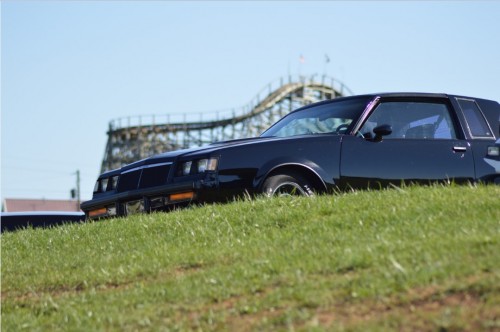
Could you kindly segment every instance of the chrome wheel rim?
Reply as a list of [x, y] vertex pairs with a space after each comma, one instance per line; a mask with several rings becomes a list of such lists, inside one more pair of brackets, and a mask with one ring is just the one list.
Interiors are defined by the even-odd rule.
[[280, 197], [287, 196], [305, 196], [307, 195], [303, 188], [299, 185], [297, 183], [291, 182], [284, 182], [277, 186], [272, 193], [272, 195]]

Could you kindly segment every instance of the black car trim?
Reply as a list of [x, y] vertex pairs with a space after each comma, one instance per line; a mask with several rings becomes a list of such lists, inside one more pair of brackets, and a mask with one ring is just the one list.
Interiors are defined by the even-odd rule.
[[376, 96], [368, 103], [357, 122], [356, 123], [350, 133], [352, 135], [356, 134], [361, 128], [364, 123], [368, 117], [379, 103], [381, 98], [380, 96]]
[[301, 168], [306, 170], [310, 173], [314, 174], [317, 180], [321, 183], [323, 188], [320, 189], [327, 191], [327, 187], [324, 181], [320, 175], [311, 167], [303, 163], [293, 162], [289, 162], [291, 163], [285, 163], [277, 165], [276, 165], [270, 169], [261, 177], [257, 174], [256, 178], [260, 178], [260, 180], [257, 186], [256, 185], [257, 190], [261, 190], [263, 184], [270, 174], [277, 170], [281, 168]]
[[180, 192], [186, 190], [192, 190], [196, 188], [195, 182], [190, 182], [187, 183], [170, 184], [156, 187], [141, 189], [126, 191], [112, 196], [97, 198], [95, 198], [90, 201], [83, 202], [80, 207], [84, 210], [89, 210], [93, 208], [106, 206], [107, 205], [113, 204], [118, 201], [129, 200], [146, 196], [152, 196], [160, 194], [167, 194], [176, 192]]
[[167, 165], [171, 165], [174, 163], [172, 162], [162, 162], [164, 163], [152, 164], [140, 166], [131, 169], [127, 169], [120, 174], [124, 174], [139, 170], [147, 168], [159, 167]]

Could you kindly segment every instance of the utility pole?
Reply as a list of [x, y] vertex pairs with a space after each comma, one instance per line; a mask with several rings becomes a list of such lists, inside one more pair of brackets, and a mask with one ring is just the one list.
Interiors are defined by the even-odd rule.
[[80, 211], [80, 205], [81, 201], [80, 194], [80, 172], [78, 169], [76, 172], [76, 189], [71, 189], [71, 198], [74, 199], [76, 198], [76, 204], [77, 204], [75, 212], [76, 211]]
[[76, 186], [77, 192], [77, 211], [81, 210], [80, 209], [81, 198], [80, 197], [80, 171], [78, 170], [76, 171], [77, 183], [77, 188]]

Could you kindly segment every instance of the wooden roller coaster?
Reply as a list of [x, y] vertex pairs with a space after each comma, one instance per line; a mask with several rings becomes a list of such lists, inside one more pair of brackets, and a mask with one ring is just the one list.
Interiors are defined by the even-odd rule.
[[213, 112], [158, 115], [145, 115], [115, 119], [109, 122], [108, 138], [104, 156], [101, 167], [102, 172], [120, 167], [126, 164], [163, 152], [203, 145], [216, 141], [256, 136], [287, 113], [302, 106], [315, 102], [353, 94], [350, 90], [342, 83], [330, 77], [322, 76], [316, 79], [317, 74], [309, 77], [300, 76], [298, 77], [290, 76], [276, 80], [270, 83], [263, 89], [245, 106], [238, 108]]

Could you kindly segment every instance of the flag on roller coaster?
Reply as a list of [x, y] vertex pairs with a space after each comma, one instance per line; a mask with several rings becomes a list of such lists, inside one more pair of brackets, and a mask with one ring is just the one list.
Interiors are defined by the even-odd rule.
[[325, 62], [328, 63], [330, 62], [330, 58], [329, 58], [328, 54], [325, 54]]
[[303, 55], [300, 55], [299, 60], [300, 63], [305, 63], [305, 59]]

